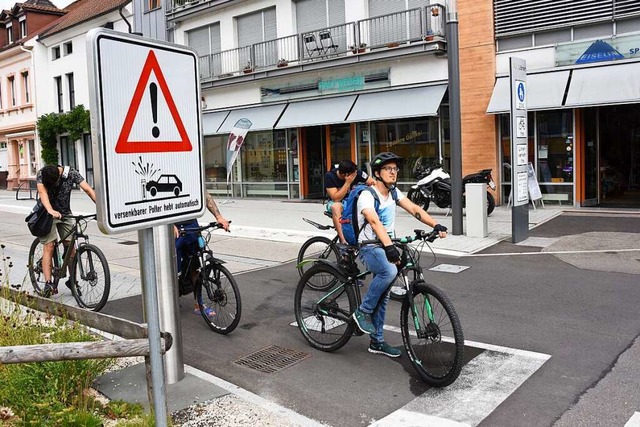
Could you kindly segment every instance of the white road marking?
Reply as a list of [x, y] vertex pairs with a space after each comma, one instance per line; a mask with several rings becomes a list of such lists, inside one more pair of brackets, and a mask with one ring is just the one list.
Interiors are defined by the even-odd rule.
[[640, 412], [635, 412], [634, 414], [625, 425], [624, 427], [640, 427]]
[[527, 256], [536, 255], [544, 255], [567, 254], [587, 254], [591, 253], [626, 252], [640, 252], [640, 248], [636, 249], [612, 249], [592, 250], [570, 251], [557, 251], [535, 252], [526, 252], [504, 253], [475, 254], [469, 254], [464, 257], [486, 257], [509, 256], [519, 256], [523, 255]]
[[185, 364], [185, 372], [189, 373], [213, 384], [247, 401], [273, 413], [277, 414], [290, 420], [293, 424], [301, 426], [317, 427], [326, 426], [326, 425], [270, 401], [238, 386], [193, 367]]
[[442, 272], [451, 273], [455, 274], [463, 271], [471, 267], [468, 266], [449, 264], [444, 263], [428, 269], [431, 271], [435, 271]]

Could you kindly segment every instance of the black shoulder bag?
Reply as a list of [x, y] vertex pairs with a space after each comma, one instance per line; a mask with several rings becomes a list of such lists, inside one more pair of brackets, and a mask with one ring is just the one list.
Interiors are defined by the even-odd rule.
[[44, 237], [50, 232], [53, 221], [52, 215], [48, 213], [46, 209], [40, 201], [38, 201], [30, 214], [25, 219], [25, 220], [32, 235], [36, 237]]

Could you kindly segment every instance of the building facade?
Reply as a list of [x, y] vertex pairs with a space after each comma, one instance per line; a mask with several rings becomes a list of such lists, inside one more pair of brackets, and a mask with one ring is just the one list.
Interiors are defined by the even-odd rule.
[[0, 13], [0, 172], [7, 172], [7, 188], [17, 187], [21, 182], [34, 179], [40, 163], [40, 152], [38, 148], [36, 130], [37, 111], [35, 97], [33, 52], [23, 45], [33, 39], [41, 30], [65, 13], [46, 0], [28, 0], [23, 3], [18, 3], [10, 10], [5, 10]]
[[495, 66], [495, 86], [486, 112], [495, 115], [498, 161], [501, 165], [502, 197], [508, 197], [510, 189], [509, 100], [508, 67], [511, 56], [524, 58], [527, 63], [529, 162], [533, 165], [544, 199], [548, 202], [579, 206], [640, 207], [640, 1], [595, 1], [577, 2], [560, 0], [539, 2], [494, 0]]
[[[128, 32], [128, 27], [120, 15], [120, 9], [126, 18], [133, 16], [129, 0], [106, 0], [99, 2], [91, 0], [80, 0], [70, 5], [66, 14], [44, 30], [35, 38], [25, 44], [33, 50], [36, 72], [35, 84], [37, 88], [36, 97], [38, 116], [51, 113], [67, 113], [80, 104], [89, 109], [89, 80], [87, 65], [89, 53], [86, 46], [86, 35], [89, 30], [99, 27], [109, 28], [117, 31]], [[93, 152], [90, 132], [86, 132], [78, 141], [71, 141], [66, 133], [58, 136], [59, 163], [64, 165], [73, 167], [81, 173], [90, 185], [94, 186], [93, 163]]]
[[[198, 52], [202, 92], [205, 170], [208, 190], [242, 197], [269, 196], [296, 198], [323, 197], [323, 179], [325, 171], [342, 159], [352, 159], [362, 166], [380, 151], [394, 150], [409, 160], [399, 177], [405, 186], [412, 181], [411, 167], [418, 158], [448, 163], [448, 126], [446, 101], [447, 61], [445, 56], [444, 6], [422, 0], [395, 1], [379, 0], [276, 0], [187, 2], [176, 0], [165, 4], [170, 40], [193, 47]], [[240, 118], [250, 119], [252, 125], [231, 174], [231, 185], [227, 188], [226, 144], [229, 133]]]

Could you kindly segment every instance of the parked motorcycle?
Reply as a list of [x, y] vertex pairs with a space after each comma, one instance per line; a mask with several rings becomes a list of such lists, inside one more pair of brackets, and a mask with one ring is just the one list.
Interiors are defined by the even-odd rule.
[[[451, 208], [451, 182], [450, 175], [443, 168], [441, 164], [436, 163], [429, 167], [422, 166], [422, 158], [418, 158], [413, 169], [413, 173], [418, 182], [412, 186], [407, 195], [411, 201], [427, 210], [432, 200], [439, 208]], [[491, 175], [492, 169], [483, 169], [481, 171], [467, 175], [463, 179], [463, 192], [464, 187], [467, 183], [486, 183], [489, 188], [495, 191], [496, 187]], [[487, 215], [491, 214], [495, 208], [495, 200], [491, 192], [487, 191]], [[463, 206], [465, 206], [465, 197], [463, 193]]]

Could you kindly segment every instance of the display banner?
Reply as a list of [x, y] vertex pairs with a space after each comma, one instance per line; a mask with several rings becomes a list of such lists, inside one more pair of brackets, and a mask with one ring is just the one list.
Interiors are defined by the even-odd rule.
[[227, 148], [227, 184], [229, 184], [232, 171], [232, 167], [239, 154], [241, 148], [244, 142], [247, 133], [252, 125], [251, 121], [245, 118], [244, 118], [237, 121], [232, 129], [228, 139]]

